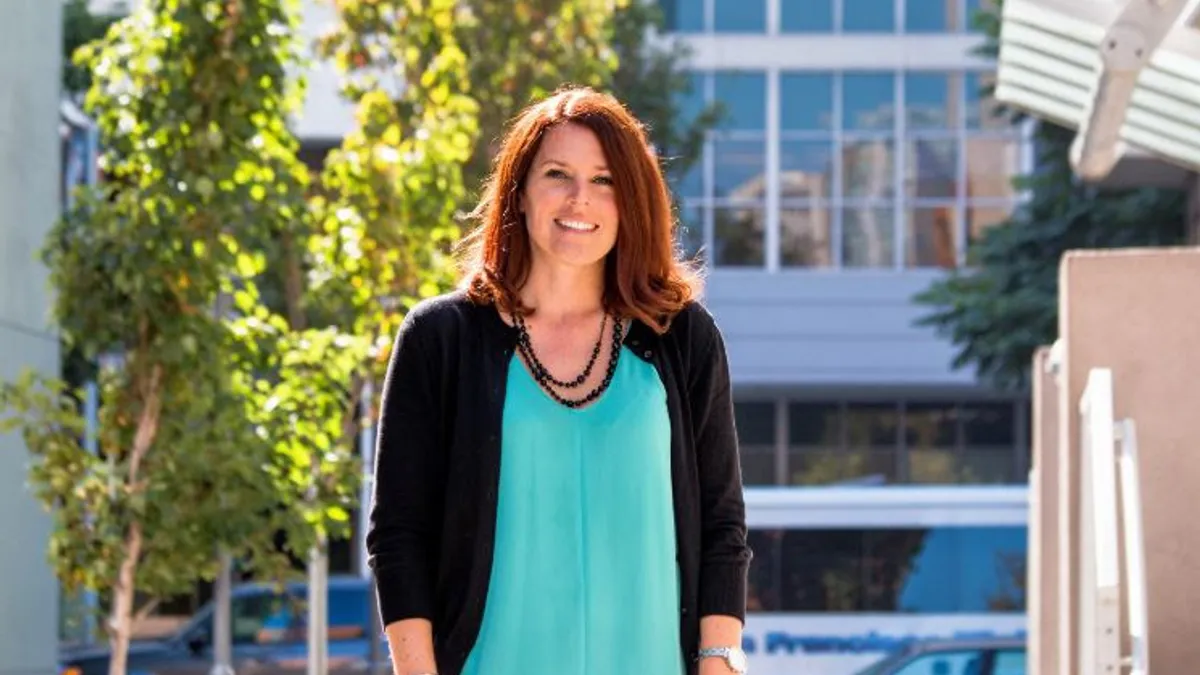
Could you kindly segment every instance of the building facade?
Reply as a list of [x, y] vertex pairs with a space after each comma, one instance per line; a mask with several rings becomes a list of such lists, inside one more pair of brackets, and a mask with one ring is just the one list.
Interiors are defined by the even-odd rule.
[[690, 117], [708, 103], [722, 103], [727, 116], [708, 137], [702, 160], [676, 185], [685, 247], [703, 256], [708, 268], [707, 302], [728, 342], [754, 552], [746, 643], [755, 672], [849, 675], [910, 638], [1020, 633], [1024, 628], [1025, 490], [1028, 462], [1028, 400], [988, 390], [967, 370], [952, 369], [953, 347], [915, 322], [925, 311], [912, 297], [949, 271], [967, 265], [966, 247], [1007, 216], [1020, 198], [1010, 179], [1032, 168], [1026, 130], [999, 117], [981, 90], [993, 79], [995, 63], [974, 53], [983, 38], [972, 28], [975, 0], [675, 0], [661, 3], [670, 34], [690, 45], [693, 91], [681, 107]]
[[[50, 298], [46, 282], [48, 270], [36, 259], [45, 237], [60, 213], [59, 97], [61, 36], [61, 3], [38, 0], [21, 0], [6, 4], [5, 22], [0, 23], [0, 200], [5, 209], [0, 222], [0, 381], [10, 381], [28, 366], [50, 376], [59, 372], [59, 348], [57, 335], [47, 329]], [[45, 554], [51, 519], [34, 499], [26, 484], [29, 456], [18, 434], [0, 436], [0, 567], [0, 675], [56, 675], [58, 588]]]

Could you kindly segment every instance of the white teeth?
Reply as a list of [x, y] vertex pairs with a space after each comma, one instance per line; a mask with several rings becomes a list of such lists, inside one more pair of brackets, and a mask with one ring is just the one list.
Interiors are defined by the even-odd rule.
[[597, 228], [593, 224], [580, 221], [560, 220], [555, 221], [561, 226], [575, 231], [588, 232], [592, 231]]

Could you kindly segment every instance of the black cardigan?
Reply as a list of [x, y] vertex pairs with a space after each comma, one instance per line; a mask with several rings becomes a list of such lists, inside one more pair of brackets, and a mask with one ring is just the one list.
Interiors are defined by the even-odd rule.
[[[499, 478], [501, 425], [507, 372], [516, 344], [517, 330], [505, 323], [492, 305], [476, 305], [459, 292], [422, 302], [407, 315], [398, 333], [383, 390], [376, 454], [374, 496], [366, 542], [370, 563], [376, 578], [383, 625], [407, 618], [426, 618], [432, 622], [439, 675], [459, 675], [481, 627], [492, 564]], [[707, 310], [692, 302], [674, 318], [669, 330], [661, 336], [635, 320], [623, 342], [634, 354], [654, 365], [665, 386], [671, 427], [671, 462], [677, 553], [681, 578], [680, 645], [690, 673], [695, 673], [701, 615], [728, 615], [744, 620], [747, 574], [751, 554], [747, 545], [743, 494], [724, 341]]]

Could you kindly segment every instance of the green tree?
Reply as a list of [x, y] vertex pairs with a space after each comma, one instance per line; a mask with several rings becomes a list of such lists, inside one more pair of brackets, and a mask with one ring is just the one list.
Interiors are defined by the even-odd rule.
[[[288, 316], [293, 326], [308, 325], [335, 329], [363, 341], [363, 360], [347, 385], [355, 398], [365, 378], [380, 382], [390, 352], [391, 342], [406, 311], [420, 299], [445, 291], [455, 282], [451, 247], [461, 234], [454, 215], [465, 197], [461, 170], [475, 144], [477, 105], [469, 93], [466, 58], [457, 41], [455, 28], [461, 9], [454, 0], [427, 0], [423, 2], [348, 1], [337, 4], [337, 21], [325, 43], [343, 74], [343, 93], [355, 106], [355, 126], [325, 159], [324, 168], [307, 204], [312, 226], [305, 232], [286, 232], [286, 222], [265, 242], [271, 283], [281, 289], [277, 308]], [[393, 37], [398, 25], [408, 32], [404, 41]], [[414, 86], [398, 87], [395, 82], [412, 82]]]
[[91, 74], [87, 67], [73, 62], [73, 56], [78, 48], [101, 38], [112, 24], [120, 18], [121, 12], [94, 13], [90, 10], [88, 0], [65, 0], [63, 10], [63, 65], [62, 82], [64, 91], [76, 96], [88, 90], [91, 83]]
[[[1058, 270], [1061, 257], [1068, 250], [1181, 244], [1185, 235], [1185, 196], [1179, 191], [1156, 189], [1104, 189], [1078, 181], [1069, 164], [1069, 149], [1075, 132], [1042, 120], [1033, 136], [1037, 167], [1031, 175], [1016, 178], [1015, 186], [1029, 193], [1029, 201], [1016, 208], [1009, 219], [989, 229], [969, 251], [968, 266], [934, 282], [914, 299], [930, 310], [917, 322], [950, 339], [956, 349], [954, 368], [973, 367], [980, 377], [1001, 389], [1026, 390], [1034, 349], [1053, 342], [1057, 335], [1058, 309]], [[998, 52], [999, 8], [976, 17], [975, 23], [986, 31], [988, 39], [981, 52], [994, 57]]]
[[[460, 207], [469, 209], [489, 168], [495, 149], [508, 121], [524, 106], [567, 83], [587, 85], [614, 92], [649, 126], [652, 138], [671, 176], [681, 176], [698, 158], [705, 132], [719, 118], [719, 108], [710, 105], [688, 121], [680, 115], [679, 98], [690, 92], [690, 80], [682, 70], [689, 51], [680, 43], [650, 38], [661, 26], [661, 11], [656, 4], [626, 0], [523, 0], [501, 3], [484, 0], [466, 0], [455, 5], [451, 33], [467, 62], [466, 90], [477, 103], [477, 130], [471, 141], [470, 156], [462, 172], [466, 192]], [[335, 59], [352, 74], [346, 93], [354, 100], [365, 90], [404, 90], [400, 111], [403, 122], [419, 118], [425, 101], [436, 100], [438, 86], [404, 75], [421, 69], [421, 53], [411, 55], [415, 63], [408, 63], [404, 52], [425, 39], [424, 28], [399, 19], [424, 4], [413, 0], [352, 0], [338, 3], [346, 22], [321, 41], [321, 54]]]
[[[604, 87], [617, 59], [611, 47], [612, 7], [625, 5], [629, 0], [522, 0], [500, 3], [489, 0], [464, 0], [447, 7], [443, 40], [452, 39], [465, 60], [466, 79], [462, 86], [475, 98], [478, 136], [471, 138], [469, 158], [463, 169], [464, 184], [473, 192], [487, 173], [495, 144], [509, 118], [533, 99], [545, 95], [566, 82]], [[424, 72], [434, 55], [423, 48], [431, 38], [429, 25], [405, 19], [423, 14], [441, 3], [416, 0], [349, 0], [337, 3], [344, 23], [320, 41], [319, 54], [333, 59], [350, 74], [344, 93], [352, 100], [359, 100], [364, 92], [386, 90], [396, 94], [401, 128], [418, 128], [428, 101], [439, 105], [450, 91], [444, 82], [407, 76]]]
[[[27, 374], [0, 389], [3, 429], [21, 431], [33, 458], [29, 479], [37, 496], [54, 516], [49, 555], [66, 592], [93, 588], [109, 598], [107, 627], [113, 649], [110, 673], [124, 673], [136, 597], [165, 597], [189, 590], [197, 578], [212, 579], [218, 568], [217, 550], [226, 550], [250, 569], [277, 579], [326, 532], [344, 530], [356, 472], [346, 439], [347, 382], [365, 357], [364, 341], [331, 329], [298, 330], [260, 304], [255, 283], [267, 259], [256, 247], [284, 222], [310, 227], [304, 200], [306, 178], [285, 120], [299, 100], [286, 75], [296, 56], [294, 7], [286, 0], [197, 3], [145, 1], [102, 39], [79, 50], [76, 62], [94, 77], [84, 104], [97, 121], [105, 144], [101, 164], [108, 181], [79, 192], [74, 207], [53, 229], [42, 252], [55, 292], [54, 316], [67, 346], [91, 358], [113, 354], [121, 365], [100, 370], [101, 401], [97, 455], [80, 446], [84, 425], [78, 406], [79, 394], [59, 380]], [[284, 549], [275, 547], [275, 533], [286, 532]]]

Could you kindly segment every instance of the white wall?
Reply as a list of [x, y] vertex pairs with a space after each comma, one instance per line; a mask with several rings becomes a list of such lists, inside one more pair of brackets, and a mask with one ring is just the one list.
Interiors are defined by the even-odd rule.
[[[0, 23], [0, 256], [0, 380], [10, 380], [26, 365], [57, 374], [59, 363], [57, 337], [46, 330], [49, 301], [45, 270], [34, 258], [59, 212], [59, 149], [57, 132], [60, 76], [61, 2], [42, 0], [10, 0], [5, 3], [5, 20]], [[57, 618], [57, 585], [45, 558], [49, 520], [24, 487], [28, 455], [19, 437], [0, 436], [0, 671], [0, 675], [50, 675], [56, 672]]]
[[705, 299], [726, 339], [734, 387], [796, 386], [801, 388], [875, 386], [950, 388], [975, 386], [972, 370], [951, 371], [952, 346], [934, 335], [932, 330], [914, 327], [913, 322], [928, 310], [911, 302], [911, 298], [942, 274], [935, 271], [778, 272], [715, 270], [709, 276]]

